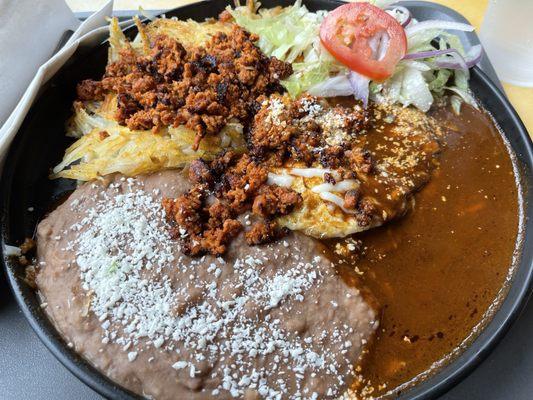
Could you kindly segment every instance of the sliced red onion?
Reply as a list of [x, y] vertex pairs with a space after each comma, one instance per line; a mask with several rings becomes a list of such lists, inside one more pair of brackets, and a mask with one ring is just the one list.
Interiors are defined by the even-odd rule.
[[405, 31], [408, 38], [411, 37], [419, 32], [430, 29], [441, 30], [456, 30], [468, 32], [472, 32], [475, 28], [471, 25], [457, 22], [437, 20], [429, 20], [413, 24], [406, 28]]
[[464, 58], [459, 52], [452, 52], [448, 54], [452, 59], [449, 57], [441, 57], [435, 61], [435, 65], [440, 68], [468, 70], [468, 67]]
[[368, 104], [369, 94], [369, 89], [370, 79], [367, 77], [353, 71], [349, 71], [348, 78], [352, 88], [353, 92], [355, 98], [362, 101], [365, 108], [366, 108]]
[[479, 63], [483, 53], [481, 45], [476, 45], [469, 50], [466, 58], [461, 55], [456, 49], [448, 49], [428, 51], [408, 54], [403, 58], [406, 60], [411, 60], [435, 57], [443, 55], [450, 55], [455, 59], [443, 59], [443, 58], [436, 60], [435, 64], [440, 68], [459, 69], [468, 69]]
[[455, 54], [450, 54], [455, 57], [455, 61], [451, 60], [442, 59], [436, 60], [436, 65], [441, 68], [456, 69], [461, 69], [466, 70], [478, 64], [482, 58], [483, 50], [481, 45], [476, 45], [471, 48], [468, 52], [466, 57], [462, 57], [458, 52]]
[[406, 54], [403, 59], [408, 60], [421, 59], [425, 58], [429, 58], [438, 56], [453, 53], [457, 53], [457, 49], [445, 49], [443, 50], [433, 50], [414, 53]]
[[482, 57], [483, 53], [483, 48], [481, 44], [473, 46], [469, 49], [469, 50], [467, 54], [467, 59], [465, 60], [468, 67], [469, 68], [471, 68], [479, 63]]
[[390, 43], [390, 38], [389, 34], [385, 31], [380, 31], [368, 40], [368, 44], [372, 51], [372, 58], [378, 61], [382, 60], [385, 56], [388, 50]]
[[411, 22], [412, 18], [412, 16], [410, 12], [406, 7], [400, 6], [396, 6], [396, 7], [386, 10], [390, 15], [394, 17], [401, 26], [405, 28]]
[[411, 60], [427, 58], [435, 57], [443, 55], [447, 55], [451, 56], [454, 60], [443, 58], [438, 59], [435, 63], [438, 67], [442, 68], [457, 69], [461, 69], [465, 70], [469, 68], [468, 67], [466, 61], [456, 49], [445, 49], [441, 50], [426, 51], [417, 53], [408, 54], [403, 58], [406, 60]]

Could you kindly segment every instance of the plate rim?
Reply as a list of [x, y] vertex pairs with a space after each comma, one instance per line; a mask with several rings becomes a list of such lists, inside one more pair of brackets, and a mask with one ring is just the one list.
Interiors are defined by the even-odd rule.
[[[530, 257], [529, 266], [523, 256], [533, 253], [533, 239], [533, 204], [533, 195], [530, 188], [524, 187], [524, 210], [525, 216], [523, 245], [519, 252], [521, 256], [505, 297], [489, 322], [463, 352], [447, 365], [420, 383], [406, 390], [399, 398], [421, 400], [440, 396], [472, 372], [490, 353], [502, 339], [527, 303], [533, 287], [533, 258]], [[26, 298], [27, 292], [32, 291], [17, 274], [16, 266], [4, 256], [3, 249], [6, 244], [6, 227], [9, 220], [10, 191], [14, 174], [13, 169], [8, 167], [14, 156], [14, 149], [19, 133], [18, 131], [6, 155], [0, 182], [0, 188], [9, 188], [3, 191], [0, 199], [1, 241], [0, 252], [4, 271], [11, 290], [20, 308], [31, 327], [50, 352], [75, 376], [98, 393], [107, 398], [128, 399], [140, 397], [112, 381], [67, 346], [65, 342], [43, 312], [32, 308]], [[497, 98], [497, 102], [502, 104], [514, 127], [513, 132], [507, 133], [502, 128], [502, 133], [510, 142], [511, 134], [515, 134], [524, 147], [521, 156], [530, 171], [533, 166], [533, 143], [527, 130], [514, 108], [503, 93], [481, 69], [475, 66], [471, 74]], [[186, 12], [203, 3], [196, 3], [180, 6], [165, 13]], [[315, 2], [336, 5], [343, 3], [338, 0], [303, 0], [303, 3]], [[217, 0], [210, 2], [203, 2], [204, 7], [211, 3], [231, 4], [226, 0]], [[525, 281], [516, 286], [517, 276], [522, 271]], [[475, 344], [482, 338], [483, 342], [479, 349], [475, 350]], [[95, 45], [91, 52], [104, 44]], [[467, 358], [453, 368], [463, 357]], [[62, 67], [54, 76], [62, 72]], [[517, 152], [511, 144], [512, 152]], [[526, 173], [520, 172], [521, 178]], [[23, 122], [19, 131], [25, 126]], [[272, 3], [268, 0], [263, 3]], [[35, 106], [36, 100], [30, 110]]]

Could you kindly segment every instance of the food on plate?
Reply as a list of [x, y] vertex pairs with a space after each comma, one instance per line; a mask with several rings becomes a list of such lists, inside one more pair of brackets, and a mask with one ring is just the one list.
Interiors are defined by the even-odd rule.
[[406, 8], [362, 3], [345, 4], [333, 10], [311, 12], [298, 0], [292, 7], [265, 9], [254, 3], [227, 9], [218, 18], [201, 22], [161, 17], [144, 23], [135, 18], [137, 34], [133, 39], [121, 31], [116, 19], [111, 19], [108, 61], [102, 76], [89, 76], [79, 82], [66, 134], [74, 140], [48, 178], [52, 184], [59, 179], [78, 180], [77, 189], [38, 223], [36, 265], [30, 269], [46, 313], [69, 346], [110, 379], [137, 394], [150, 398], [336, 399], [393, 396], [425, 378], [458, 354], [489, 320], [512, 272], [512, 260], [521, 227], [519, 185], [515, 178], [513, 158], [495, 124], [468, 89], [469, 68], [480, 60], [480, 47], [466, 51], [450, 30], [471, 31], [470, 25], [437, 21], [416, 21]]
[[[340, 393], [346, 390], [355, 373], [354, 367], [366, 342], [378, 326], [375, 312], [356, 288], [348, 286], [334, 271], [329, 260], [317, 249], [313, 240], [297, 232], [267, 247], [247, 247], [241, 234], [233, 243], [224, 259], [213, 256], [190, 258], [182, 254], [165, 227], [161, 198], [183, 192], [190, 184], [180, 171], [166, 171], [133, 179], [113, 176], [101, 182], [84, 184], [40, 224], [37, 235], [39, 258], [46, 265], [37, 278], [37, 284], [50, 306], [49, 314], [73, 346], [101, 370], [133, 391], [164, 399], [187, 396], [193, 398], [257, 396], [271, 398], [290, 393], [302, 393], [302, 397]], [[299, 249], [288, 254], [287, 247]], [[60, 276], [61, 288], [56, 285]]]
[[[269, 103], [263, 106], [255, 118], [251, 133], [252, 154], [274, 151], [272, 157], [280, 162], [270, 161], [269, 181], [279, 186], [290, 187], [303, 196], [302, 204], [292, 212], [279, 218], [281, 225], [317, 238], [342, 237], [378, 226], [405, 213], [410, 203], [412, 194], [426, 183], [436, 165], [436, 155], [440, 150], [439, 138], [442, 134], [441, 129], [435, 121], [418, 110], [406, 109], [396, 106], [376, 106], [371, 110], [363, 110], [360, 105], [346, 107], [341, 104], [333, 105], [306, 95], [295, 102], [280, 101], [276, 96], [272, 96]], [[292, 125], [292, 130], [283, 127], [283, 122]]]
[[355, 72], [378, 81], [389, 78], [394, 71], [397, 64], [405, 56], [407, 48], [407, 40], [405, 31], [396, 19], [385, 11], [368, 3], [362, 2], [343, 5], [337, 8], [326, 16], [320, 28], [320, 36], [322, 44], [335, 58]]

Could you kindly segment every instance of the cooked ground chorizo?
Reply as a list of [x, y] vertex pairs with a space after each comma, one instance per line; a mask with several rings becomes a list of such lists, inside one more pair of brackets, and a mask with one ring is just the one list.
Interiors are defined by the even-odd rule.
[[301, 203], [302, 199], [301, 195], [290, 188], [271, 185], [268, 185], [261, 188], [258, 195], [255, 197], [252, 208], [253, 213], [263, 217], [268, 218], [277, 215], [285, 215], [291, 212], [295, 207]]
[[162, 126], [175, 126], [184, 125], [196, 132], [194, 149], [198, 147], [200, 140], [206, 135], [216, 135], [225, 125], [230, 118], [236, 118], [244, 122], [252, 117], [256, 99], [260, 96], [283, 91], [279, 81], [292, 73], [291, 65], [276, 59], [265, 56], [255, 44], [257, 37], [235, 26], [230, 34], [216, 33], [205, 46], [186, 50], [179, 42], [165, 35], [159, 35], [153, 38], [149, 56], [136, 55], [131, 49], [123, 50], [118, 61], [107, 66], [105, 74], [101, 81], [85, 80], [78, 87], [78, 99], [83, 100], [101, 100], [106, 92], [116, 92], [118, 109], [115, 117], [119, 123], [135, 130], [157, 129]]
[[362, 198], [357, 204], [357, 212], [356, 216], [358, 223], [362, 226], [368, 226], [372, 220], [372, 216], [376, 209], [373, 203], [366, 198]]
[[172, 218], [178, 225], [177, 229], [172, 234], [177, 238], [183, 235], [185, 231], [188, 235], [193, 235], [201, 233], [202, 229], [202, 223], [201, 212], [203, 211], [205, 198], [205, 192], [201, 186], [194, 186], [190, 191], [174, 200], [170, 199], [163, 199], [163, 206], [166, 211], [167, 217]]
[[340, 169], [342, 174], [355, 170], [352, 164], [357, 163], [357, 168], [362, 170], [366, 173], [370, 172], [371, 159], [358, 153], [357, 149], [353, 151], [354, 157], [348, 157], [352, 152], [353, 138], [365, 131], [370, 123], [370, 110], [359, 107], [330, 106], [325, 100], [320, 100], [311, 96], [304, 96], [296, 101], [291, 101], [288, 97], [272, 95], [269, 99], [261, 98], [261, 107], [255, 116], [247, 139], [251, 153], [256, 157], [270, 164], [280, 166], [287, 160], [294, 162], [302, 162], [309, 166], [317, 163], [329, 169]]
[[189, 166], [189, 179], [192, 183], [196, 184], [201, 183], [211, 184], [214, 178], [209, 166], [207, 162], [201, 159], [198, 159], [191, 162]]
[[182, 242], [184, 253], [193, 256], [207, 253], [218, 255], [225, 253], [227, 244], [242, 230], [242, 224], [233, 218], [234, 214], [228, 206], [218, 201], [210, 206], [206, 206], [206, 187], [196, 186], [176, 199], [163, 198], [163, 205], [168, 220], [171, 224], [171, 237]]
[[176, 199], [164, 199], [163, 204], [171, 229], [172, 236], [182, 242], [185, 254], [200, 255], [206, 253], [217, 255], [225, 253], [228, 244], [244, 227], [238, 219], [240, 215], [252, 211], [259, 219], [245, 235], [249, 245], [263, 244], [276, 239], [287, 233], [284, 229], [279, 228], [273, 219], [278, 216], [285, 215], [292, 211], [302, 200], [300, 195], [291, 189], [267, 184], [268, 171], [246, 154], [238, 155], [228, 150], [211, 162], [200, 160], [193, 161], [189, 168], [189, 179], [195, 184], [189, 191]]
[[355, 209], [357, 206], [358, 202], [360, 198], [360, 191], [356, 189], [351, 189], [346, 192], [344, 196], [344, 207], [348, 209]]
[[243, 154], [238, 160], [236, 164], [223, 173], [222, 179], [220, 181], [222, 186], [218, 190], [219, 194], [230, 204], [230, 206], [240, 213], [244, 212], [248, 207], [248, 202], [255, 197], [261, 187], [266, 183], [268, 175], [268, 171], [263, 167], [252, 160], [247, 154]]
[[279, 238], [284, 236], [287, 232], [285, 228], [280, 228], [275, 222], [271, 221], [262, 221], [254, 224], [250, 230], [245, 234], [246, 242], [250, 245], [258, 245], [268, 243], [273, 241]]
[[77, 93], [77, 98], [82, 101], [89, 100], [103, 100], [105, 93], [104, 89], [101, 82], [88, 79], [82, 81], [78, 84], [76, 89]]

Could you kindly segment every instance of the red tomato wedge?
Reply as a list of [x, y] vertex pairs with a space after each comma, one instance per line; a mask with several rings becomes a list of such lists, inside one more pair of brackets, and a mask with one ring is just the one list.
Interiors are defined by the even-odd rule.
[[335, 9], [326, 16], [320, 27], [320, 38], [325, 48], [339, 61], [354, 71], [374, 80], [381, 81], [391, 76], [397, 63], [405, 56], [407, 49], [407, 41], [404, 29], [391, 15], [377, 7], [365, 2], [345, 4]]

